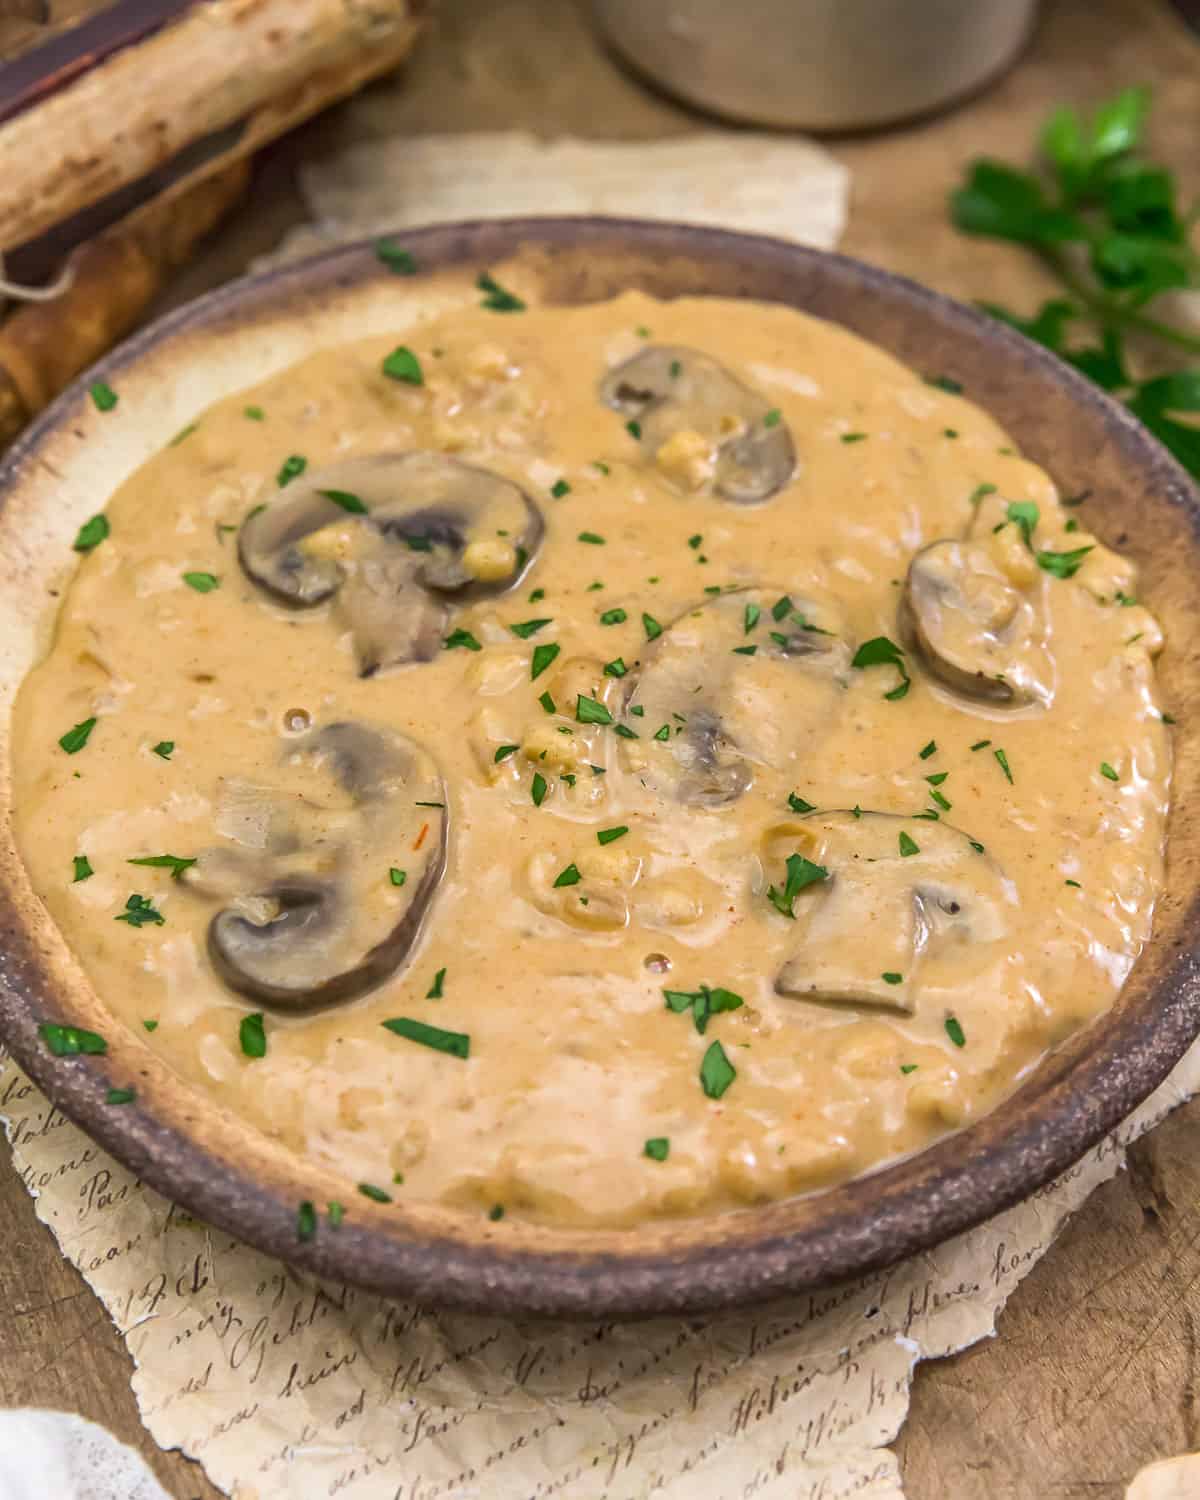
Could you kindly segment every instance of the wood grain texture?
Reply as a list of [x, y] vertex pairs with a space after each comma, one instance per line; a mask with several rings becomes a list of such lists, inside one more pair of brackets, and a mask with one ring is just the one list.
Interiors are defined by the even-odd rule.
[[[1000, 1319], [998, 1339], [919, 1370], [908, 1424], [898, 1444], [911, 1500], [1118, 1500], [1139, 1465], [1200, 1444], [1196, 1364], [1200, 1310], [1200, 1101], [1184, 1107], [1132, 1151], [1131, 1169], [1097, 1192], [1023, 1284]], [[1152, 146], [1179, 171], [1190, 194], [1200, 189], [1200, 164], [1194, 146], [1200, 108], [1200, 46], [1161, 0], [1058, 0], [1050, 5], [1028, 54], [1007, 78], [959, 111], [891, 134], [831, 142], [853, 173], [853, 204], [845, 249], [965, 298], [984, 295], [1027, 311], [1052, 287], [1020, 251], [961, 238], [945, 225], [944, 194], [972, 154], [1023, 157], [1048, 107], [1062, 99], [1087, 100], [1134, 81], [1155, 84]], [[634, 84], [592, 41], [579, 0], [445, 0], [433, 33], [400, 78], [377, 85], [276, 148], [262, 168], [253, 203], [173, 285], [167, 303], [181, 301], [235, 274], [302, 213], [291, 173], [299, 158], [393, 130], [445, 132], [514, 127], [630, 140], [696, 129], [697, 118]], [[140, 1430], [129, 1385], [130, 1360], [101, 1308], [37, 1222], [22, 1184], [10, 1172], [0, 1173], [0, 1212], [6, 1231], [0, 1266], [0, 1402], [70, 1406], [139, 1445], [175, 1500], [216, 1499], [196, 1467], [156, 1449]]]

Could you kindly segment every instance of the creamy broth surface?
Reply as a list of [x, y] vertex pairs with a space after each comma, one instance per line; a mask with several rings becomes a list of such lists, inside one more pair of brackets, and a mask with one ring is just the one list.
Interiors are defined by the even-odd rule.
[[[18, 841], [34, 884], [108, 1007], [190, 1083], [299, 1154], [387, 1195], [579, 1226], [630, 1226], [650, 1217], [731, 1208], [825, 1186], [922, 1147], [993, 1108], [1052, 1045], [1111, 1006], [1148, 934], [1161, 881], [1171, 758], [1151, 666], [1162, 635], [1138, 596], [1134, 568], [1087, 532], [1087, 504], [1069, 505], [986, 414], [841, 329], [778, 306], [628, 294], [606, 304], [500, 313], [474, 306], [406, 331], [407, 360], [386, 337], [328, 350], [215, 406], [125, 483], [104, 508], [110, 533], [84, 556], [62, 600], [51, 649], [20, 691], [14, 745]], [[356, 615], [344, 581], [373, 566], [375, 499], [334, 481], [327, 522], [296, 544], [341, 591], [298, 609], [249, 578], [238, 557], [323, 472], [354, 476], [357, 457], [440, 453], [504, 480], [460, 561], [482, 586], [412, 614]], [[283, 966], [293, 978], [363, 956], [432, 890], [418, 936], [375, 987], [305, 1012], [235, 991], [211, 954], [214, 918], [252, 947], [281, 905], [266, 871], [336, 893], [333, 927]], [[389, 747], [384, 769], [347, 768], [331, 725]], [[776, 493], [748, 495], [737, 442], [786, 471]], [[648, 404], [635, 376], [662, 349], [654, 380], [682, 380], [692, 402]], [[389, 660], [419, 630], [436, 632], [429, 660]], [[262, 1013], [265, 1056], [245, 1054], [243, 1018]], [[69, 754], [59, 737], [94, 717], [85, 745]], [[422, 547], [392, 542], [405, 578]], [[130, 865], [166, 853], [195, 866]]]

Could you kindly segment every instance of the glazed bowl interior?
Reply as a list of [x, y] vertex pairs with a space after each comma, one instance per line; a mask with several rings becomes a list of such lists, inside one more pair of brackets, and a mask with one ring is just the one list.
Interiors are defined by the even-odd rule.
[[[828, 1191], [742, 1211], [597, 1234], [509, 1221], [481, 1223], [434, 1204], [363, 1206], [338, 1231], [297, 1238], [298, 1204], [337, 1198], [345, 1182], [272, 1143], [191, 1088], [106, 1009], [32, 890], [6, 818], [0, 836], [0, 1032], [16, 1058], [61, 1109], [149, 1183], [203, 1218], [303, 1267], [378, 1291], [497, 1312], [608, 1316], [719, 1308], [866, 1272], [927, 1247], [999, 1211], [1064, 1170], [1157, 1086], [1200, 1029], [1198, 870], [1200, 827], [1179, 815], [1200, 793], [1200, 735], [1194, 727], [1200, 656], [1192, 644], [1194, 579], [1200, 574], [1200, 504], [1184, 473], [1121, 407], [1045, 352], [993, 321], [880, 270], [776, 241], [692, 227], [591, 219], [452, 224], [403, 236], [422, 273], [393, 277], [364, 244], [232, 285], [167, 318], [123, 346], [60, 398], [11, 453], [0, 473], [0, 801], [11, 807], [10, 729], [16, 687], [46, 648], [76, 529], [132, 471], [216, 399], [264, 379], [319, 347], [392, 329], [459, 303], [485, 268], [546, 304], [599, 300], [633, 287], [660, 297], [705, 293], [785, 303], [850, 328], [925, 374], [955, 378], [1068, 493], [1089, 489], [1088, 526], [1138, 563], [1143, 596], [1163, 624], [1168, 644], [1159, 664], [1164, 700], [1178, 722], [1167, 880], [1150, 942], [1113, 1010], [1055, 1050], [996, 1112], [924, 1152]], [[38, 1039], [42, 1022], [74, 1023], [109, 1037], [109, 1056], [53, 1058]], [[113, 1057], [137, 1083], [137, 1102], [118, 1111], [104, 1105]], [[121, 389], [120, 422], [99, 414], [86, 397], [95, 378]]]

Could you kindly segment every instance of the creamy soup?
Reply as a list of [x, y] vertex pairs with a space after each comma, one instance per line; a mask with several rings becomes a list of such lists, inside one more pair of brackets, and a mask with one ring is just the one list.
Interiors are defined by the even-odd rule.
[[597, 1227], [736, 1207], [822, 1187], [916, 1150], [994, 1107], [1054, 1044], [1111, 1006], [1148, 934], [1162, 875], [1170, 754], [1151, 664], [1162, 634], [1138, 598], [1134, 568], [1088, 533], [1086, 497], [1065, 497], [955, 385], [918, 375], [840, 328], [774, 305], [630, 295], [597, 306], [511, 309], [498, 295], [405, 333], [328, 350], [215, 406], [128, 480], [84, 529], [49, 653], [22, 687], [14, 739], [18, 838], [35, 886], [112, 1012], [218, 1106], [346, 1179], [377, 1200], [437, 1200], [474, 1212]]

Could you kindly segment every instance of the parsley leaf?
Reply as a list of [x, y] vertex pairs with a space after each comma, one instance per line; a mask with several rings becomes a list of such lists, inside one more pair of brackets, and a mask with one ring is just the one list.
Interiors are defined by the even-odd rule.
[[667, 1160], [670, 1148], [669, 1138], [648, 1138], [644, 1144], [644, 1155], [653, 1160], [660, 1162]]
[[560, 653], [561, 648], [558, 643], [544, 643], [537, 646], [532, 653], [530, 681], [535, 680], [540, 675], [553, 663]]
[[896, 687], [883, 695], [888, 701], [896, 701], [905, 696], [911, 684], [905, 665], [903, 651], [885, 635], [870, 639], [859, 647], [851, 663], [852, 667], [860, 670], [879, 665], [894, 665], [900, 675], [901, 681]]
[[403, 1038], [462, 1059], [469, 1057], [470, 1035], [445, 1030], [408, 1017], [398, 1017], [381, 1022], [384, 1028]]
[[443, 640], [443, 649], [464, 648], [474, 652], [482, 650], [481, 644], [471, 632], [462, 628], [457, 628]]
[[61, 748], [68, 754], [75, 754], [85, 746], [98, 720], [93, 716], [77, 724], [61, 736], [58, 742]]
[[73, 544], [73, 550], [82, 553], [90, 552], [110, 535], [110, 526], [105, 514], [96, 514], [81, 526]]
[[400, 344], [383, 360], [381, 368], [384, 375], [396, 381], [416, 386], [423, 386], [424, 378], [421, 364], [412, 350]]
[[482, 272], [477, 279], [475, 286], [486, 294], [480, 305], [485, 309], [500, 313], [520, 312], [526, 310], [526, 303], [516, 295], [502, 287], [486, 272]]
[[89, 878], [95, 873], [89, 859], [86, 855], [75, 855], [73, 861], [74, 873], [72, 883], [78, 883]]
[[573, 886], [581, 882], [582, 876], [577, 866], [572, 862], [559, 872], [553, 883], [555, 889]]
[[39, 1034], [50, 1052], [57, 1057], [80, 1055], [100, 1055], [107, 1052], [107, 1042], [103, 1037], [87, 1029], [53, 1023], [43, 1023], [38, 1026]]
[[508, 627], [511, 633], [521, 639], [527, 639], [552, 622], [551, 618], [540, 618], [514, 624]]
[[185, 871], [197, 862], [196, 857], [186, 858], [180, 857], [169, 854], [128, 859], [127, 862], [134, 865], [169, 869], [172, 879], [178, 880]]
[[706, 1051], [702, 1060], [699, 1075], [702, 1088], [707, 1097], [719, 1101], [737, 1076], [736, 1070], [728, 1058], [720, 1042], [715, 1040]]
[[581, 694], [577, 696], [576, 715], [577, 722], [585, 724], [610, 725], [614, 722], [612, 716], [607, 708], [596, 700], [586, 695]]
[[187, 586], [199, 593], [205, 594], [216, 590], [220, 584], [219, 578], [212, 573], [195, 571], [181, 574], [182, 579]]
[[800, 891], [812, 884], [829, 879], [828, 870], [798, 854], [791, 854], [786, 859], [786, 878], [782, 890], [774, 886], [768, 888], [767, 897], [780, 913], [786, 917], [794, 920], [794, 902]]
[[151, 899], [137, 894], [132, 894], [127, 900], [125, 910], [116, 916], [115, 920], [124, 922], [137, 929], [148, 924], [163, 925], [165, 920], [161, 913], [153, 907]]
[[242, 1053], [249, 1058], [258, 1059], [266, 1056], [267, 1044], [263, 1013], [252, 1013], [243, 1017], [239, 1026], [239, 1040]]
[[382, 238], [375, 241], [373, 248], [377, 259], [396, 275], [410, 276], [416, 274], [418, 270], [417, 262], [410, 252], [389, 239]]

